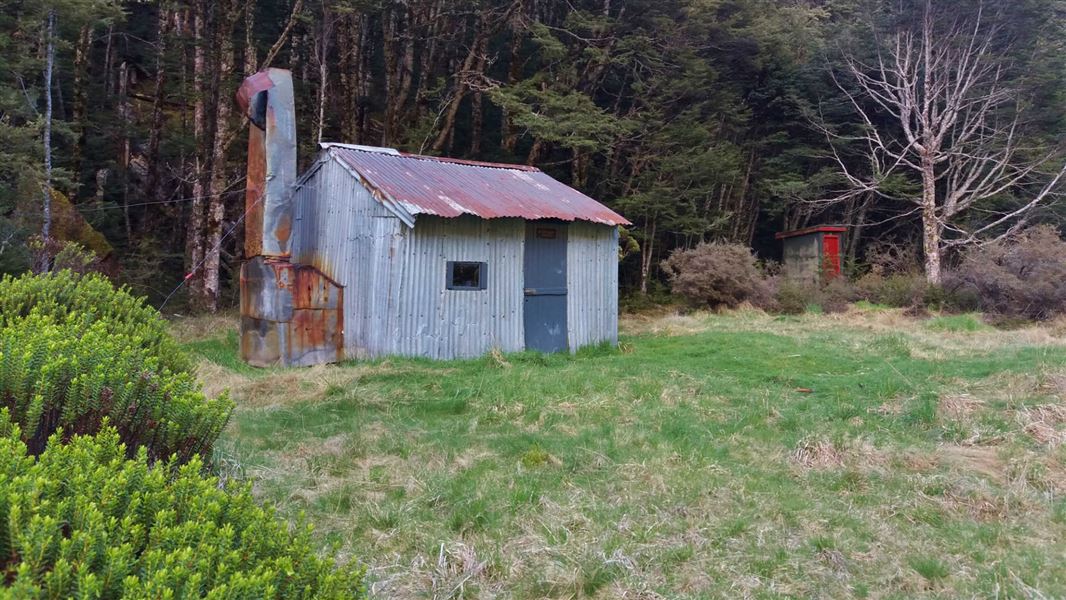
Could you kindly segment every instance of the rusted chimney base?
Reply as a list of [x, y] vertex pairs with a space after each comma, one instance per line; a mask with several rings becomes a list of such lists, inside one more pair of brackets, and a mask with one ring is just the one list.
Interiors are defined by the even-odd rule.
[[242, 266], [240, 279], [241, 293], [241, 358], [253, 366], [307, 366], [343, 360], [343, 287], [312, 266], [294, 264], [282, 259], [271, 259], [258, 256], [249, 260]]

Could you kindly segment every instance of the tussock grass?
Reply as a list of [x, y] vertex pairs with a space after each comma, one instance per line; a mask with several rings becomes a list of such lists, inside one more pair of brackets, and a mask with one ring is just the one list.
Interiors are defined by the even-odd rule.
[[293, 370], [250, 370], [236, 359], [236, 338], [219, 324], [178, 323], [187, 346], [203, 357], [200, 374], [207, 386], [229, 386], [240, 407], [218, 450], [232, 476], [249, 479], [260, 497], [278, 504], [284, 514], [306, 513], [316, 524], [324, 548], [336, 541], [344, 555], [367, 558], [372, 596], [383, 598], [995, 597], [1066, 597], [1066, 447], [1057, 436], [1066, 430], [1066, 327], [1028, 327], [1005, 332], [960, 321], [917, 320], [883, 307], [859, 307], [840, 314], [773, 317], [756, 310], [626, 317], [620, 348], [590, 348], [571, 356], [491, 353], [480, 359], [446, 362], [394, 359]]

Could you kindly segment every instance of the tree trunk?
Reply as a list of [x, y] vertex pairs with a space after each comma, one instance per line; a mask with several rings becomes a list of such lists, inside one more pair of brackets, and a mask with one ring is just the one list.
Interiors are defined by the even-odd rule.
[[455, 74], [455, 91], [445, 111], [443, 124], [431, 149], [437, 154], [442, 150], [452, 137], [459, 108], [469, 88], [468, 82], [473, 70], [482, 75], [486, 64], [485, 52], [489, 30], [489, 26], [484, 17], [479, 23], [474, 39], [458, 73]]
[[645, 240], [642, 248], [640, 289], [642, 296], [647, 294], [655, 246], [655, 238], [657, 221], [655, 217], [652, 217], [648, 234]]
[[544, 152], [547, 150], [548, 142], [546, 142], [540, 138], [536, 138], [533, 142], [526, 160], [526, 164], [530, 166], [536, 166]]
[[258, 71], [258, 63], [256, 55], [256, 48], [253, 34], [255, 26], [255, 2], [249, 0], [245, 8], [244, 21], [245, 35], [244, 62], [244, 72], [247, 77]]
[[88, 79], [88, 60], [91, 48], [92, 34], [92, 28], [88, 25], [84, 25], [81, 29], [75, 51], [73, 70], [73, 101], [71, 121], [76, 133], [76, 141], [72, 149], [72, 173], [76, 181], [80, 181], [83, 152], [86, 140], [86, 121], [88, 100], [86, 80]]
[[206, 85], [207, 65], [205, 46], [206, 42], [206, 0], [199, 0], [194, 3], [193, 26], [193, 85], [194, 89], [193, 126], [196, 149], [190, 215], [187, 228], [187, 242], [186, 246], [189, 295], [194, 301], [202, 296], [203, 285], [200, 270], [204, 255], [204, 221], [206, 156], [203, 150], [207, 143]]
[[323, 141], [329, 78], [328, 64], [334, 16], [323, 1], [322, 8], [322, 13], [320, 17], [320, 27], [314, 50], [318, 73], [317, 98], [317, 109], [315, 117], [315, 139], [318, 144]]
[[[227, 187], [226, 153], [229, 119], [232, 112], [232, 102], [228, 94], [221, 93], [221, 89], [216, 105], [214, 141], [212, 148], [210, 185], [208, 199], [205, 252], [203, 262], [203, 286], [200, 303], [201, 307], [208, 312], [217, 311], [220, 294], [220, 270], [222, 230], [225, 213], [225, 194]], [[225, 76], [233, 71], [235, 60], [235, 52], [233, 40], [233, 26], [236, 21], [239, 5], [235, 0], [223, 7], [218, 23], [217, 40], [219, 55], [217, 74], [219, 87], [225, 86], [228, 80]]]
[[936, 182], [934, 162], [931, 156], [927, 155], [922, 157], [922, 180], [923, 186], [922, 193], [921, 208], [923, 231], [923, 246], [926, 280], [932, 285], [939, 285], [941, 281], [941, 240], [943, 227], [937, 213], [936, 200]]
[[103, 64], [104, 76], [104, 90], [105, 96], [110, 97], [114, 90], [114, 80], [112, 71], [114, 60], [113, 44], [114, 28], [114, 24], [109, 24], [107, 31], [107, 39]]
[[[403, 26], [400, 22], [399, 10], [395, 9], [390, 11], [384, 27], [384, 41], [382, 45], [385, 62], [386, 78], [386, 99], [382, 138], [382, 145], [392, 145], [398, 136], [399, 117], [407, 101], [412, 86], [415, 51], [415, 40], [412, 9], [403, 10]], [[402, 52], [397, 52], [397, 45], [403, 39]]]
[[157, 42], [155, 66], [156, 70], [154, 86], [153, 101], [148, 150], [148, 169], [145, 188], [149, 199], [160, 201], [165, 195], [160, 185], [160, 144], [164, 123], [163, 106], [165, 98], [166, 69], [165, 60], [171, 14], [170, 10], [161, 6], [158, 19], [157, 34]]
[[[512, 22], [512, 36], [510, 48], [508, 67], [507, 86], [513, 86], [521, 76], [521, 64], [520, 53], [522, 41], [522, 37], [518, 19], [514, 18]], [[501, 147], [509, 152], [514, 152], [519, 135], [518, 129], [514, 125], [513, 118], [507, 109], [503, 107], [501, 118]]]
[[339, 60], [338, 64], [341, 104], [340, 124], [343, 141], [352, 141], [358, 101], [356, 90], [354, 61], [358, 59], [358, 37], [355, 33], [357, 25], [358, 14], [351, 14], [343, 17], [339, 25], [338, 38]]
[[[44, 73], [45, 111], [44, 117], [43, 148], [44, 170], [42, 220], [42, 241], [47, 245], [51, 235], [52, 215], [51, 207], [52, 147], [52, 113], [53, 109], [52, 96], [52, 79], [55, 60], [55, 42], [56, 12], [54, 8], [48, 12], [46, 31], [46, 61]], [[50, 259], [44, 251], [41, 260], [40, 269], [45, 272], [50, 269]]]
[[480, 155], [481, 151], [483, 128], [484, 115], [483, 104], [483, 93], [479, 90], [473, 93], [471, 100], [471, 133], [470, 156], [475, 159]]
[[121, 153], [120, 162], [122, 169], [122, 191], [124, 226], [127, 245], [132, 241], [132, 229], [129, 208], [129, 169], [131, 153], [130, 131], [131, 127], [130, 123], [132, 118], [129, 100], [129, 66], [125, 61], [120, 64], [118, 71], [118, 111], [121, 122]]
[[372, 74], [370, 63], [372, 46], [371, 42], [372, 38], [370, 31], [370, 18], [366, 15], [360, 15], [358, 31], [358, 43], [356, 44], [359, 54], [356, 58], [356, 109], [352, 137], [352, 142], [361, 143], [368, 138], [368, 107]]

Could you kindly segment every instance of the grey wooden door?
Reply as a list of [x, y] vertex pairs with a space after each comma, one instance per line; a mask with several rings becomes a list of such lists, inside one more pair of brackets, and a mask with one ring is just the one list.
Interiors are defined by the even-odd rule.
[[564, 351], [568, 349], [567, 334], [567, 230], [565, 224], [554, 222], [533, 222], [527, 223], [524, 257], [524, 319], [525, 345], [527, 349], [549, 352]]

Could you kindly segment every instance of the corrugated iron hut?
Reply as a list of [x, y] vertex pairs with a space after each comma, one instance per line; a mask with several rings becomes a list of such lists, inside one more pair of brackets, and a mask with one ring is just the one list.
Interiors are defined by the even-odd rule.
[[506, 352], [533, 349], [552, 353], [617, 339], [617, 226], [629, 223], [622, 216], [532, 167], [412, 155], [391, 149], [343, 144], [324, 144], [312, 166], [299, 179], [288, 176], [295, 163], [294, 131], [277, 131], [292, 124], [291, 80], [287, 71], [272, 69], [247, 79], [237, 97], [252, 121], [247, 200], [247, 238], [246, 254], [251, 257], [242, 268], [242, 356], [252, 364], [306, 365], [343, 359], [392, 355], [420, 356], [443, 359], [478, 356], [496, 347]]
[[816, 226], [803, 229], [777, 233], [775, 238], [783, 241], [783, 267], [785, 276], [790, 279], [814, 282], [829, 277], [835, 277], [841, 275], [841, 237], [847, 228], [836, 226]]

